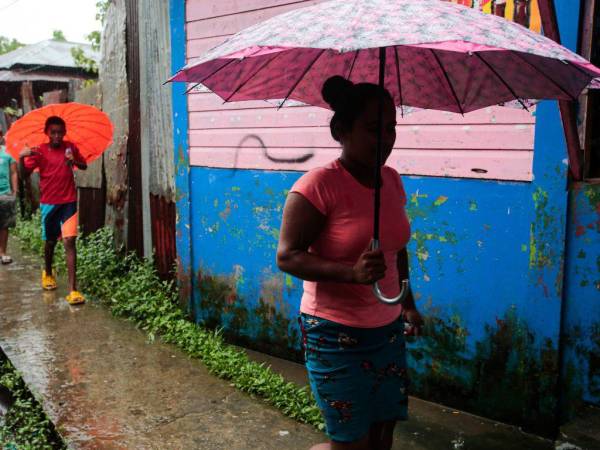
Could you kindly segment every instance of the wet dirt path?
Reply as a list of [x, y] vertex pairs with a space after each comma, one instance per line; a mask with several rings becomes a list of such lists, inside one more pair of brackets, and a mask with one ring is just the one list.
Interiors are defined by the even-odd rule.
[[79, 307], [69, 306], [65, 301], [64, 279], [60, 279], [58, 291], [44, 292], [40, 289], [40, 259], [19, 253], [13, 240], [10, 248], [16, 263], [0, 267], [0, 346], [18, 369], [70, 447], [80, 449], [282, 449], [306, 449], [324, 437], [311, 427], [299, 424], [258, 400], [239, 392], [228, 383], [209, 374], [199, 361], [192, 361], [172, 346], [148, 342], [146, 336], [130, 323], [112, 317], [106, 309], [89, 303]]

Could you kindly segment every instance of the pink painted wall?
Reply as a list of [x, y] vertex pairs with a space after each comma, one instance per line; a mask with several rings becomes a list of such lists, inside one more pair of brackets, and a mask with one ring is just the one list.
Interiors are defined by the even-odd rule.
[[[267, 102], [243, 102], [223, 104], [222, 100], [212, 93], [197, 89], [188, 94], [190, 153], [190, 165], [225, 168], [304, 171], [321, 165], [339, 156], [339, 145], [330, 137], [328, 123], [331, 111], [305, 106], [286, 107], [279, 110]], [[446, 112], [418, 111], [399, 119], [397, 144], [387, 163], [402, 174], [526, 181], [532, 181], [533, 146], [535, 118], [528, 112], [510, 108], [492, 107], [462, 116]], [[188, 0], [186, 5], [187, 37], [187, 58], [191, 60], [236, 32], [248, 26], [289, 10], [318, 3], [318, 0], [303, 1], [277, 0]]]

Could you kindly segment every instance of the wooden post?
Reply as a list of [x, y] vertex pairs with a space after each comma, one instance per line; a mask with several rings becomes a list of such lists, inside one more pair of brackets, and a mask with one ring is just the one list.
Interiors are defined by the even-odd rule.
[[[561, 100], [559, 106], [568, 149], [570, 173], [573, 180], [578, 181], [582, 179], [581, 163], [582, 155], [576, 120], [577, 112], [575, 102], [571, 101]], [[542, 23], [542, 27], [545, 36], [560, 44], [560, 35], [553, 0], [539, 0], [539, 6]]]
[[127, 20], [126, 24], [127, 34], [127, 73], [129, 97], [129, 136], [127, 149], [128, 155], [128, 190], [129, 194], [128, 213], [127, 242], [128, 250], [134, 250], [138, 256], [144, 256], [144, 235], [142, 205], [141, 134], [140, 85], [138, 5], [138, 0], [126, 0]]
[[25, 114], [31, 111], [36, 108], [35, 100], [33, 93], [33, 86], [30, 81], [26, 81], [21, 84], [21, 97], [23, 113]]

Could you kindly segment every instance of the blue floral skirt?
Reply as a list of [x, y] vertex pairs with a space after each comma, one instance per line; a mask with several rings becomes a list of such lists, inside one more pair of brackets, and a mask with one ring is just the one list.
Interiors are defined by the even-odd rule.
[[306, 364], [311, 388], [325, 419], [328, 436], [334, 441], [343, 442], [351, 442], [359, 440], [368, 434], [370, 426], [374, 423], [407, 419], [408, 400], [407, 395], [408, 380], [406, 366], [406, 349], [404, 335], [404, 324], [401, 318], [388, 325], [377, 328], [358, 328], [346, 326], [321, 318], [301, 313], [300, 322], [303, 334]]

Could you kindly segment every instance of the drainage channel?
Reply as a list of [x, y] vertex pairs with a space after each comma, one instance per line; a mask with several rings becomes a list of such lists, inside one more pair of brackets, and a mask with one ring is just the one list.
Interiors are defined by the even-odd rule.
[[45, 413], [42, 407], [28, 388], [20, 375], [0, 347], [0, 448], [9, 450], [21, 448], [31, 448], [46, 450], [66, 449], [66, 446]]

